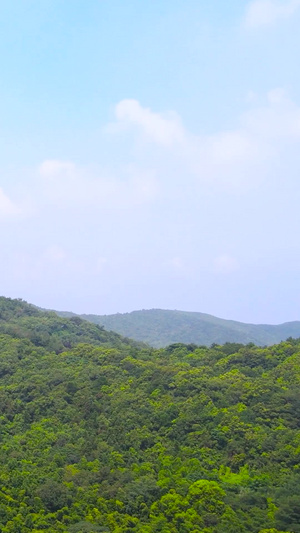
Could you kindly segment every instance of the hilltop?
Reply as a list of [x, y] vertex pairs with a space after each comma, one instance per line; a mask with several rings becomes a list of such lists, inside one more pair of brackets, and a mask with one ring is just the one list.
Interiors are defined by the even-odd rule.
[[57, 353], [70, 349], [80, 343], [86, 343], [94, 345], [116, 346], [124, 348], [126, 346], [138, 347], [141, 344], [123, 337], [117, 333], [105, 331], [103, 327], [84, 320], [81, 317], [74, 315], [69, 318], [60, 317], [57, 313], [38, 309], [37, 307], [26, 302], [21, 299], [13, 299], [0, 297], [0, 334], [7, 334], [15, 338], [27, 339], [35, 345]]
[[[79, 316], [84, 319], [130, 338], [147, 343], [154, 347], [164, 347], [173, 343], [191, 343], [208, 346], [214, 344], [223, 344], [227, 342], [232, 342], [245, 344], [252, 343], [259, 345], [271, 345], [291, 337], [300, 337], [300, 321], [290, 322], [278, 325], [267, 325], [263, 324], [257, 325], [222, 319], [211, 315], [198, 312], [190, 312], [171, 310], [152, 309], [136, 311], [122, 314], [103, 315], [85, 314]], [[57, 312], [61, 316], [74, 316], [73, 313]]]

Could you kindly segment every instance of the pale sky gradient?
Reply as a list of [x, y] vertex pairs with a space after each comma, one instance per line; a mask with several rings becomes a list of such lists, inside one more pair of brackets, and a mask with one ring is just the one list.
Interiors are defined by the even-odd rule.
[[1, 229], [0, 294], [22, 298], [41, 307], [100, 314], [154, 308], [200, 311], [240, 321], [274, 323], [300, 319], [300, 0], [210, 0], [154, 0], [150, 2], [138, 0], [19, 0], [0, 2], [0, 71], [0, 225]]

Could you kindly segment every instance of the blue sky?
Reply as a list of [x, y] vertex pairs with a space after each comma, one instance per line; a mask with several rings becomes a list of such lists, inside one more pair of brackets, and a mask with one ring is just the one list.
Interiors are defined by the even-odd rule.
[[1, 1], [0, 44], [0, 160], [1, 294], [21, 298], [43, 307], [99, 314], [151, 308], [166, 308], [205, 312], [242, 321], [275, 323], [299, 319], [300, 267], [300, 158], [300, 70], [298, 66], [300, 47], [300, 0], [231, 0], [227, 2], [194, 0], [127, 1], [115, 0], [17, 0], [11, 4]]

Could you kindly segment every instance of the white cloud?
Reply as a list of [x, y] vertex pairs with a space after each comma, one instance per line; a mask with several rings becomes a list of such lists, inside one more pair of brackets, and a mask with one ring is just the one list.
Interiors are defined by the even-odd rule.
[[293, 102], [282, 88], [276, 88], [268, 91], [264, 105], [253, 106], [241, 116], [235, 129], [220, 131], [210, 135], [193, 135], [183, 129], [181, 139], [172, 149], [173, 160], [180, 162], [180, 168], [186, 169], [183, 179], [191, 173], [195, 175], [200, 183], [224, 185], [226, 187], [245, 187], [252, 186], [264, 179], [265, 174], [272, 168], [277, 157], [284, 159], [287, 147], [291, 149], [300, 141], [300, 107]]
[[106, 257], [98, 257], [98, 259], [96, 261], [96, 272], [101, 273], [104, 269], [104, 268], [108, 261]]
[[46, 160], [38, 168], [38, 182], [38, 198], [44, 197], [44, 201], [58, 207], [92, 208], [111, 207], [115, 208], [132, 206], [146, 203], [155, 198], [158, 188], [154, 172], [139, 169], [133, 165], [119, 169], [118, 177], [100, 169], [76, 166], [72, 161]]
[[182, 258], [177, 256], [171, 259], [166, 263], [169, 268], [175, 273], [177, 274], [181, 274], [186, 272], [186, 266]]
[[1, 187], [0, 189], [0, 217], [7, 217], [16, 215], [20, 214], [21, 211], [19, 207], [12, 202], [10, 198], [6, 195], [2, 189]]
[[158, 144], [169, 146], [182, 142], [184, 138], [184, 130], [177, 115], [174, 113], [164, 116], [158, 113], [155, 113], [148, 108], [144, 108], [137, 100], [131, 99], [126, 99], [118, 103], [115, 109], [115, 115], [118, 123], [125, 126], [132, 125], [138, 126], [149, 139]]
[[230, 255], [224, 254], [225, 255], [218, 256], [214, 261], [214, 271], [220, 274], [229, 274], [238, 270], [239, 266], [239, 265], [236, 259]]
[[66, 259], [67, 255], [64, 249], [59, 246], [55, 245], [47, 248], [44, 252], [42, 256], [42, 262], [53, 263], [55, 264], [63, 262]]
[[16, 279], [35, 281], [53, 276], [59, 271], [68, 271], [70, 268], [70, 262], [68, 259], [66, 251], [60, 246], [56, 245], [50, 245], [38, 253], [36, 251], [30, 253], [29, 251], [17, 252], [13, 267], [13, 271]]
[[[256, 171], [257, 165], [270, 165], [272, 157], [284, 150], [284, 142], [291, 142], [300, 137], [300, 108], [291, 101], [281, 87], [272, 90], [267, 94], [265, 104], [260, 106], [252, 104], [250, 109], [241, 116], [235, 129], [216, 132], [211, 135], [194, 135], [185, 130], [178, 118], [175, 122], [175, 127], [172, 120], [167, 119], [162, 115], [142, 107], [140, 103], [133, 100], [126, 100], [121, 102], [116, 106], [118, 118], [136, 128], [136, 138], [139, 145], [141, 127], [151, 142], [153, 140], [169, 149], [165, 153], [165, 162], [161, 151], [156, 163], [158, 170], [170, 164], [169, 154], [172, 153], [172, 164], [177, 165], [187, 174], [193, 174], [203, 183], [217, 182], [226, 186], [249, 185], [261, 178], [264, 170], [262, 166], [260, 176]], [[166, 175], [171, 173], [167, 166]], [[149, 153], [153, 153], [150, 145]]]
[[245, 98], [245, 102], [248, 103], [255, 103], [255, 102], [257, 99], [257, 95], [253, 90], [249, 90], [246, 94]]
[[40, 175], [46, 178], [51, 178], [59, 176], [63, 177], [63, 178], [72, 176], [73, 178], [76, 168], [73, 162], [69, 161], [53, 160], [46, 160], [39, 166], [39, 171]]
[[283, 19], [287, 19], [295, 13], [300, 6], [300, 0], [253, 0], [247, 7], [245, 19], [245, 25], [249, 28], [256, 28], [275, 24], [277, 22]]
[[184, 257], [177, 255], [168, 258], [161, 263], [161, 267], [167, 276], [170, 276], [174, 278], [180, 278], [191, 279], [195, 274], [195, 264], [191, 258]]
[[249, 158], [253, 153], [253, 146], [246, 131], [238, 130], [236, 131], [226, 131], [210, 137], [207, 142], [206, 149], [212, 160], [213, 160], [221, 164], [243, 161]]
[[278, 146], [285, 138], [291, 141], [299, 138], [300, 134], [300, 107], [290, 100], [285, 92], [282, 88], [277, 88], [268, 92], [267, 97], [267, 105], [255, 108], [244, 115], [242, 120], [244, 130], [247, 130], [252, 139], [257, 138], [257, 143], [260, 147], [260, 151], [263, 151], [267, 143], [272, 144], [276, 150]]
[[[139, 164], [129, 164], [117, 167], [113, 171], [96, 167], [80, 166], [69, 160], [46, 160], [39, 165], [36, 190], [31, 192], [36, 211], [41, 212], [47, 206], [75, 212], [95, 213], [105, 210], [115, 211], [150, 204], [158, 199], [169, 198], [170, 194], [179, 199], [185, 193], [199, 194], [206, 190], [233, 190], [244, 192], [257, 187], [277, 170], [277, 166], [279, 159], [281, 165], [290, 165], [286, 155], [298, 150], [297, 145], [300, 139], [300, 107], [293, 102], [282, 88], [276, 88], [266, 93], [264, 104], [251, 103], [248, 110], [240, 117], [235, 128], [206, 135], [196, 135], [191, 133], [181, 125], [180, 119], [176, 118], [173, 130], [173, 119], [166, 119], [164, 115], [142, 107], [138, 102], [125, 100], [116, 106], [120, 120], [131, 126], [136, 144], [135, 158], [139, 160]], [[15, 207], [0, 191], [0, 209], [7, 213], [17, 212]], [[140, 128], [146, 133], [144, 139], [149, 141], [140, 144]], [[262, 102], [261, 98], [257, 96], [256, 102]], [[167, 126], [162, 128], [162, 137], [160, 131], [160, 125]]]
[[288, 102], [288, 98], [286, 93], [284, 89], [282, 88], [277, 88], [270, 90], [267, 94], [267, 98], [269, 103], [272, 104], [283, 104]]

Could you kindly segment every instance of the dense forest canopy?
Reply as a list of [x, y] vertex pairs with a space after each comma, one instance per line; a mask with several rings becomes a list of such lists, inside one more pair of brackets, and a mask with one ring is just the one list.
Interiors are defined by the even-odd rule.
[[0, 530], [4, 533], [80, 532], [243, 533], [300, 533], [300, 340], [290, 339], [269, 348], [229, 343], [207, 347], [190, 344], [173, 344], [164, 349], [155, 349], [141, 345], [77, 318], [59, 318], [53, 313], [43, 313], [22, 301], [0, 298], [0, 394], [1, 402], [0, 431]]

